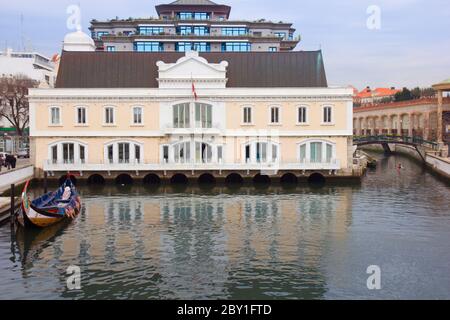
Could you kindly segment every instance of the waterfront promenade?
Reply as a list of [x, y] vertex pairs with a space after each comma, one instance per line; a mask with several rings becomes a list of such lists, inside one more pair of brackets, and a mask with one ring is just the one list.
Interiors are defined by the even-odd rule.
[[0, 174], [0, 195], [9, 189], [11, 184], [19, 184], [23, 183], [28, 179], [34, 178], [34, 168], [31, 164], [29, 159], [18, 159], [17, 161], [16, 168], [8, 170], [4, 166]]

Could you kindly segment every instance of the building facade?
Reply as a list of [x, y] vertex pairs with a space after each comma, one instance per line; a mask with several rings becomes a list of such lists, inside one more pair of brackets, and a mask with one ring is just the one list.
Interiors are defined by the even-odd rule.
[[392, 87], [390, 88], [377, 88], [372, 90], [370, 87], [367, 87], [361, 91], [356, 93], [354, 99], [355, 106], [363, 106], [372, 105], [376, 104], [383, 103], [393, 102], [395, 98], [395, 95], [401, 91]]
[[[412, 137], [420, 137], [426, 140], [433, 141], [443, 141], [448, 145], [450, 142], [450, 98], [443, 99], [443, 103], [441, 115], [442, 119], [439, 124], [438, 118], [438, 98], [425, 98], [387, 104], [354, 108], [354, 135], [378, 135], [385, 134], [400, 135]], [[440, 124], [442, 130], [438, 130]]]
[[[16, 52], [9, 48], [5, 51], [0, 53], [0, 77], [3, 78], [24, 77], [34, 80], [41, 87], [53, 87], [56, 79], [55, 66], [54, 62], [49, 58], [36, 52]], [[26, 148], [28, 145], [28, 140], [26, 136], [22, 138], [18, 136], [16, 130], [5, 117], [0, 116], [0, 152], [14, 153], [18, 151], [19, 148]], [[0, 101], [0, 104], [7, 103], [4, 101]]]
[[55, 81], [56, 80], [55, 65], [52, 59], [36, 52], [15, 52], [11, 49], [8, 49], [4, 52], [0, 53], [0, 77], [11, 77], [20, 75], [25, 76], [40, 83], [41, 86], [46, 87], [54, 87]]
[[307, 177], [316, 172], [326, 176], [349, 177], [353, 175], [353, 148], [352, 144], [353, 122], [352, 90], [348, 88], [332, 88], [327, 85], [321, 52], [251, 53], [200, 53], [193, 51], [184, 53], [74, 52], [63, 51], [56, 89], [31, 89], [30, 97], [32, 157], [40, 176], [45, 172], [57, 178], [70, 170], [87, 179], [95, 174], [111, 179], [125, 173], [135, 178], [171, 179], [180, 174], [188, 178], [209, 174], [217, 178], [226, 178], [233, 174], [251, 178], [260, 175], [282, 176], [288, 174]]
[[214, 3], [208, 0], [179, 0], [172, 3], [156, 6], [157, 18], [138, 19], [130, 18], [125, 20], [115, 19], [104, 21], [92, 20], [90, 30], [98, 51], [178, 52], [183, 52], [191, 50], [196, 50], [202, 52], [237, 52], [260, 51], [272, 52], [293, 50], [301, 39], [294, 35], [295, 31], [291, 23], [267, 21], [263, 19], [256, 21], [243, 21], [229, 20], [231, 7]]

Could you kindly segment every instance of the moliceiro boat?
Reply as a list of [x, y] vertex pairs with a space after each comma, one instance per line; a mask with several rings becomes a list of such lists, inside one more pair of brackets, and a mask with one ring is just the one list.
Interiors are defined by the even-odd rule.
[[22, 197], [21, 204], [17, 220], [24, 227], [32, 227], [43, 228], [57, 223], [65, 219], [73, 219], [79, 214], [81, 207], [81, 201], [77, 191], [72, 181], [68, 178], [56, 191], [45, 194], [31, 201], [28, 192], [29, 180], [26, 184], [22, 193]]

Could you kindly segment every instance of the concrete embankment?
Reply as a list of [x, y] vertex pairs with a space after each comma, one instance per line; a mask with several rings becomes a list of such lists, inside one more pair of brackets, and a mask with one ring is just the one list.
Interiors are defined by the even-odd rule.
[[25, 182], [29, 179], [34, 178], [34, 167], [31, 165], [29, 165], [24, 167], [6, 171], [2, 170], [0, 173], [0, 194], [4, 193], [5, 191], [9, 190], [11, 184], [19, 185]]
[[[445, 158], [439, 157], [427, 151], [425, 158], [425, 165], [432, 171], [440, 177], [450, 183], [450, 158]], [[422, 163], [424, 162], [414, 147], [404, 145], [400, 145], [390, 144], [390, 148], [393, 153], [402, 154], [412, 158]], [[380, 152], [384, 152], [383, 147], [375, 145], [373, 146], [364, 146], [363, 150], [369, 150]]]

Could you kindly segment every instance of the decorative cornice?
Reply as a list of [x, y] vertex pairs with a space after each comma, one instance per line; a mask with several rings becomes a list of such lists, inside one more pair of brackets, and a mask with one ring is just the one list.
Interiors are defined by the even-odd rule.
[[[106, 101], [110, 102], [113, 101], [124, 102], [128, 101], [133, 102], [137, 101], [142, 102], [167, 102], [184, 99], [192, 99], [192, 95], [185, 95], [161, 97], [138, 96], [122, 97], [100, 96], [92, 96], [88, 97], [78, 96], [60, 95], [62, 96], [49, 96], [29, 97], [29, 102], [46, 102], [51, 103], [55, 101], [65, 102], [66, 101], [70, 102], [77, 101], [81, 102], [88, 101]], [[256, 96], [216, 96], [215, 97], [198, 95], [198, 99], [223, 102], [234, 101], [288, 101], [292, 100], [305, 101], [352, 101], [352, 95], [311, 95], [305, 96], [301, 95], [289, 96]]]

